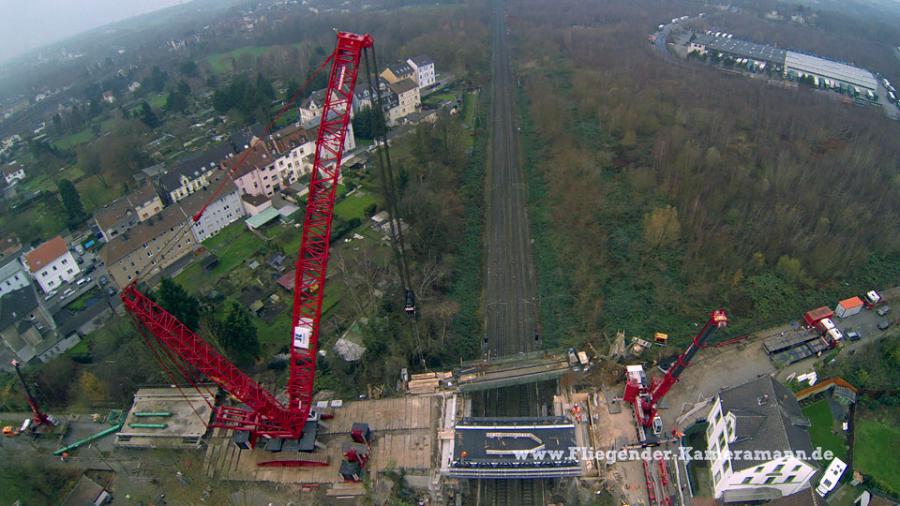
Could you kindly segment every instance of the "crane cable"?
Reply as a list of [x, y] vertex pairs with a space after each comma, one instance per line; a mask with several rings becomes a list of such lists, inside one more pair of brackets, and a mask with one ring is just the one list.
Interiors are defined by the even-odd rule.
[[[374, 133], [375, 140], [382, 143], [381, 149], [375, 149], [378, 159], [379, 173], [388, 209], [389, 235], [403, 285], [407, 293], [411, 294], [414, 302], [415, 298], [405, 254], [405, 245], [397, 201], [397, 190], [389, 150], [386, 125], [383, 121], [383, 111], [380, 87], [372, 85], [372, 66], [377, 80], [378, 76], [378, 66], [374, 46], [364, 49], [364, 56], [370, 101], [374, 92], [374, 104], [372, 108], [376, 114], [377, 128]], [[416, 316], [410, 320], [416, 345], [416, 350], [421, 366], [428, 369], [424, 356]], [[372, 62], [370, 68], [369, 53], [370, 48]]]

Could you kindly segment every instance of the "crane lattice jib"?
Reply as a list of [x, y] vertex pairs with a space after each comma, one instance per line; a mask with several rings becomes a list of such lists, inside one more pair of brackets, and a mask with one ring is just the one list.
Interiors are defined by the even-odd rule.
[[241, 430], [248, 430], [272, 437], [290, 437], [297, 429], [289, 411], [270, 393], [245, 374], [179, 320], [138, 290], [132, 283], [124, 288], [121, 297], [127, 310], [159, 344], [174, 352], [180, 359], [223, 388], [246, 405], [250, 409], [220, 408], [217, 412], [212, 426]]
[[302, 428], [311, 408], [319, 331], [327, 268], [335, 196], [339, 180], [344, 144], [350, 119], [352, 102], [362, 51], [373, 44], [370, 36], [339, 32], [319, 127], [302, 232], [302, 240], [296, 264], [290, 371], [288, 387], [289, 411]]
[[724, 310], [720, 309], [712, 312], [709, 319], [702, 329], [694, 338], [692, 342], [689, 346], [677, 359], [669, 368], [663, 379], [653, 389], [651, 395], [651, 403], [654, 405], [660, 401], [667, 393], [675, 383], [677, 383], [682, 372], [687, 368], [694, 356], [708, 341], [716, 329], [727, 326], [728, 320], [727, 316]]

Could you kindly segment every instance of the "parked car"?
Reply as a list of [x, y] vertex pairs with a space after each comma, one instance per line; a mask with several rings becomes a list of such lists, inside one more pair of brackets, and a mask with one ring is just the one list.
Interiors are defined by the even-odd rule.
[[887, 329], [891, 326], [892, 322], [888, 320], [881, 320], [877, 325], [878, 329], [883, 331]]
[[109, 296], [111, 297], [116, 295], [116, 290], [111, 286], [107, 288], [108, 297]]
[[104, 275], [103, 275], [98, 280], [101, 287], [106, 285], [108, 282], [108, 278]]
[[847, 338], [851, 341], [856, 341], [860, 340], [862, 336], [861, 335], [860, 333], [854, 330], [852, 330], [847, 333]]
[[883, 317], [889, 313], [891, 308], [887, 305], [880, 307], [876, 312], [878, 316]]

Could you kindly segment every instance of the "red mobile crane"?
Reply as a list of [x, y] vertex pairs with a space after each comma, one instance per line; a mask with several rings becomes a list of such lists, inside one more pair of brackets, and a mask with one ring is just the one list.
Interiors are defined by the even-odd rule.
[[[195, 370], [221, 387], [243, 403], [242, 407], [220, 406], [215, 410], [212, 427], [236, 430], [234, 442], [243, 448], [253, 447], [260, 436], [273, 439], [314, 441], [315, 434], [304, 434], [308, 419], [315, 419], [315, 412], [311, 413], [316, 357], [335, 197], [358, 71], [362, 52], [374, 44], [371, 36], [338, 31], [336, 48], [330, 57], [332, 65], [318, 133], [300, 249], [296, 263], [296, 270], [292, 327], [292, 335], [286, 405], [237, 368], [195, 333], [138, 290], [134, 281], [122, 291], [121, 298], [145, 337], [149, 334], [162, 346], [166, 354], [175, 355]], [[187, 368], [180, 368], [182, 374], [191, 375]]]
[[[649, 386], [642, 366], [638, 365], [625, 366], [627, 379], [624, 395], [624, 400], [632, 404], [634, 409], [634, 414], [637, 422], [640, 439], [642, 444], [654, 444], [657, 440], [656, 436], [662, 432], [662, 423], [657, 411], [657, 404], [679, 380], [680, 376], [690, 363], [695, 354], [705, 345], [716, 329], [727, 326], [728, 320], [725, 310], [720, 309], [712, 312], [709, 319], [687, 348], [668, 369], [664, 377], [660, 380], [654, 380]], [[654, 429], [652, 438], [645, 430], [649, 428]]]
[[38, 426], [46, 426], [51, 427], [57, 423], [53, 419], [53, 418], [43, 412], [30, 390], [25, 379], [20, 370], [20, 363], [16, 360], [12, 360], [11, 364], [14, 368], [19, 379], [23, 387], [26, 397], [26, 399], [30, 407], [32, 415], [31, 420], [31, 430], [35, 430]]

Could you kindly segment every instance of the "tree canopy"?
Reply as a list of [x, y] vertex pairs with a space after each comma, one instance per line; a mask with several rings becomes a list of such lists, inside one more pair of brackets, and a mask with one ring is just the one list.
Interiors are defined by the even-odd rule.
[[163, 278], [157, 291], [156, 296], [160, 305], [189, 328], [195, 331], [199, 328], [200, 314], [200, 308], [198, 300], [192, 296], [180, 285], [170, 278]]

